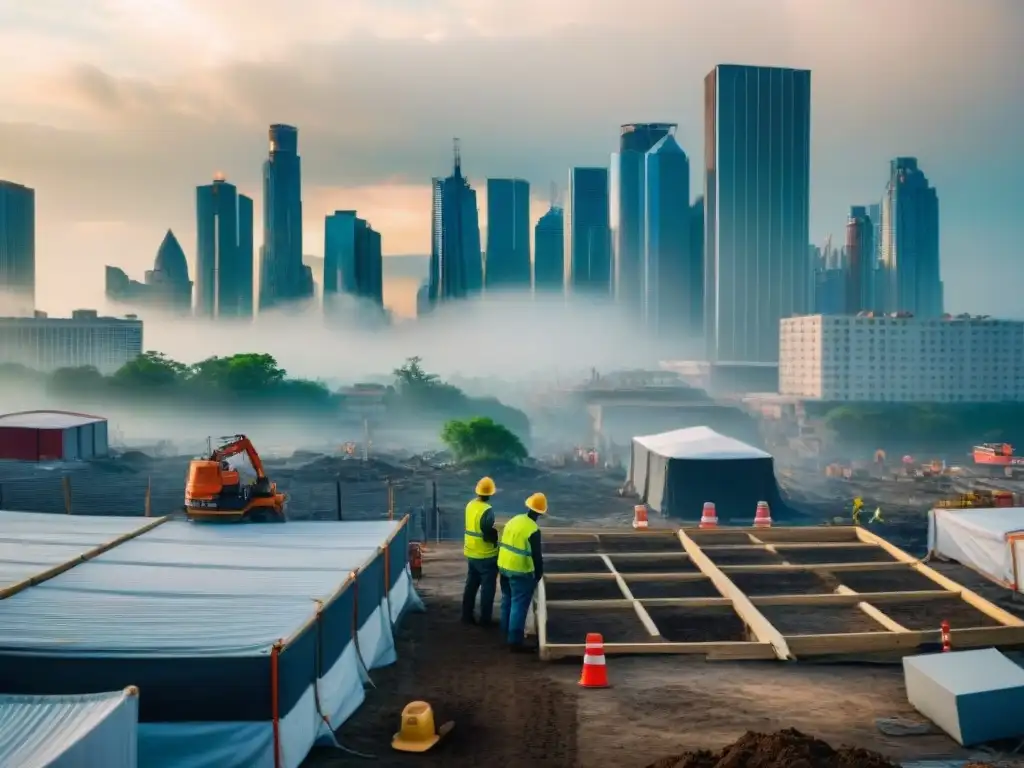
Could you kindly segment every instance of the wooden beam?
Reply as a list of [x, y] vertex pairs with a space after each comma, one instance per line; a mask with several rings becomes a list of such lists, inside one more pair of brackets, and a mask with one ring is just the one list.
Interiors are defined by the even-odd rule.
[[[836, 596], [852, 597], [857, 599], [856, 605], [858, 609], [884, 627], [887, 631], [904, 633], [910, 631], [905, 627], [901, 625], [886, 614], [867, 601], [877, 602], [877, 596], [871, 597], [859, 594], [845, 585], [840, 585], [836, 590]], [[955, 595], [955, 593], [937, 591], [925, 594], [945, 596], [950, 595]]]
[[545, 560], [576, 560], [609, 556], [621, 559], [641, 560], [648, 559], [671, 559], [675, 558], [684, 561], [688, 559], [682, 551], [661, 552], [641, 551], [643, 552], [601, 553], [596, 551], [591, 553], [545, 553]]
[[713, 551], [726, 551], [763, 550], [767, 548], [771, 551], [789, 549], [880, 549], [875, 545], [862, 542], [792, 542], [774, 543], [762, 540], [753, 534], [747, 534], [751, 539], [757, 541], [746, 545], [701, 545], [701, 549], [706, 552]]
[[606, 554], [602, 556], [606, 566], [614, 575], [621, 592], [626, 600], [631, 602], [633, 608], [638, 617], [645, 628], [652, 637], [660, 637], [661, 633], [643, 605], [634, 597], [626, 582], [615, 568], [611, 560]]
[[544, 572], [543, 581], [548, 581], [552, 583], [571, 582], [600, 581], [615, 581], [615, 575], [609, 572], [587, 573], [552, 573]]
[[784, 565], [780, 564], [760, 565], [723, 565], [717, 567], [725, 573], [758, 573], [827, 572], [843, 572], [897, 570], [908, 570], [909, 566], [902, 562], [894, 561], [890, 562], [840, 563], [796, 564]]
[[769, 528], [746, 526], [735, 527], [729, 526], [712, 529], [701, 529], [694, 526], [685, 526], [681, 529], [688, 534], [699, 534], [702, 540], [710, 540], [716, 535], [727, 535], [739, 533], [752, 533], [767, 543], [785, 542], [790, 543], [840, 542], [854, 542], [858, 540], [852, 526], [773, 526]]
[[[604, 655], [705, 655], [708, 659], [721, 660], [771, 660], [777, 657], [771, 644], [752, 642], [722, 642], [671, 643], [667, 642], [633, 643], [604, 643]], [[547, 654], [541, 657], [547, 660], [553, 660], [563, 658], [582, 657], [585, 652], [586, 644], [547, 644], [545, 650]]]
[[[960, 598], [957, 593], [946, 591], [935, 590], [930, 591], [855, 593], [788, 594], [755, 596], [748, 596], [748, 600], [755, 606], [826, 607], [854, 606], [861, 602], [888, 603], [942, 599], [947, 600]], [[649, 607], [667, 607], [692, 608], [717, 607], [732, 603], [726, 598], [702, 597], [685, 598], [641, 598], [639, 602]], [[610, 601], [591, 601], [597, 607]]]
[[538, 649], [539, 655], [542, 660], [547, 660], [546, 650], [548, 646], [547, 639], [547, 606], [546, 591], [543, 577], [537, 585], [537, 597], [535, 613], [535, 619], [538, 641]]
[[680, 530], [678, 534], [682, 546], [698, 569], [708, 577], [723, 596], [731, 600], [735, 611], [751, 630], [759, 642], [768, 643], [773, 647], [778, 658], [785, 660], [794, 658], [783, 636], [755, 607], [746, 596], [711, 560], [685, 532]]
[[959, 592], [964, 601], [991, 618], [1008, 627], [1024, 627], [1024, 620], [1002, 609], [966, 587], [936, 571], [923, 563], [918, 559], [868, 530], [858, 526], [857, 534], [862, 541], [878, 545], [899, 561], [907, 564], [917, 572], [927, 577], [944, 589]]
[[[851, 633], [824, 635], [787, 635], [786, 639], [793, 651], [803, 657], [812, 656], [879, 653], [903, 651], [914, 652], [923, 644], [937, 644], [941, 642], [941, 634], [939, 630], [924, 631]], [[955, 629], [950, 632], [950, 640], [953, 650], [984, 647], [1007, 647], [1024, 645], [1024, 627], [993, 627]]]

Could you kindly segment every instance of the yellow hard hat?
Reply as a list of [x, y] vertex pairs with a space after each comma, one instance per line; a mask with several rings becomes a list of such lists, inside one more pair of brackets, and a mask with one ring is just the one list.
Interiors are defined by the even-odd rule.
[[488, 477], [483, 477], [476, 483], [475, 492], [478, 496], [493, 496], [496, 492], [496, 487], [492, 478]]
[[546, 515], [548, 510], [548, 504], [545, 494], [541, 493], [534, 493], [526, 499], [525, 504], [527, 508], [536, 513]]
[[402, 711], [400, 731], [394, 735], [392, 742], [392, 748], [399, 751], [421, 753], [427, 751], [437, 744], [440, 739], [453, 729], [454, 722], [445, 723], [439, 730], [435, 731], [434, 715], [432, 708], [427, 702], [415, 701], [406, 705]]

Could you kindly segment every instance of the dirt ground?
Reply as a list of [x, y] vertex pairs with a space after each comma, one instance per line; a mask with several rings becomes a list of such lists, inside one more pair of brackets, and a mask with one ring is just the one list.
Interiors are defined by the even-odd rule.
[[[871, 749], [897, 760], [969, 756], [943, 735], [889, 737], [877, 730], [876, 717], [922, 721], [906, 701], [900, 665], [847, 665], [707, 662], [680, 657], [609, 657], [610, 689], [588, 690], [578, 688], [579, 662], [544, 663], [533, 656], [512, 656], [503, 649], [497, 630], [464, 626], [457, 623], [464, 565], [458, 546], [432, 546], [424, 555], [424, 577], [418, 586], [428, 612], [408, 615], [399, 631], [397, 664], [371, 673], [376, 688], [368, 690], [366, 702], [339, 732], [340, 742], [347, 748], [378, 757], [390, 766], [419, 766], [542, 765], [552, 768], [641, 768], [666, 756], [698, 749], [721, 749], [752, 729], [766, 733], [792, 727], [831, 743]], [[444, 742], [426, 755], [401, 755], [388, 748], [403, 706], [416, 698], [432, 703], [439, 723], [454, 719], [456, 727]], [[303, 768], [357, 765], [362, 759], [333, 750], [315, 750]]]

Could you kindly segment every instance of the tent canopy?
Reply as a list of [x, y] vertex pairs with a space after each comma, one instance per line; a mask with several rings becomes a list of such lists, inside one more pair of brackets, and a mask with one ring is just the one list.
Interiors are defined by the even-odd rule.
[[929, 552], [938, 557], [955, 561], [976, 571], [996, 582], [1019, 591], [1024, 577], [1024, 520], [1024, 508], [949, 509], [933, 509], [929, 514]]
[[704, 427], [694, 427], [634, 438], [632, 442], [629, 478], [641, 499], [656, 512], [689, 520], [699, 518], [705, 502], [714, 502], [719, 520], [724, 522], [751, 523], [759, 500], [768, 502], [775, 520], [788, 515], [776, 483], [772, 456], [764, 451]]

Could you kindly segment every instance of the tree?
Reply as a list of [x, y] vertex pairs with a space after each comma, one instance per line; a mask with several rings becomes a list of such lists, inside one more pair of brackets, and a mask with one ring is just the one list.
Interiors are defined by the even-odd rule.
[[162, 352], [148, 351], [121, 367], [111, 378], [113, 384], [124, 389], [135, 390], [168, 389], [182, 384], [188, 378], [189, 370], [187, 366], [166, 356]]
[[278, 366], [276, 359], [271, 354], [245, 353], [226, 357], [212, 357], [193, 365], [189, 382], [197, 388], [225, 392], [254, 394], [259, 393], [266, 394], [278, 388], [286, 380], [286, 371]]
[[505, 427], [486, 417], [475, 417], [466, 421], [450, 420], [444, 426], [441, 433], [442, 440], [459, 462], [483, 460], [523, 461], [528, 455], [527, 450], [517, 436]]
[[106, 385], [107, 381], [103, 375], [94, 366], [82, 366], [56, 369], [51, 375], [48, 388], [54, 394], [79, 396], [96, 394]]

